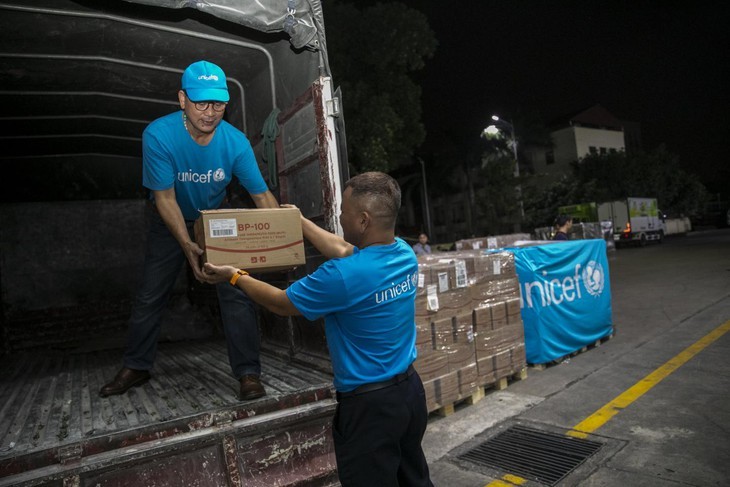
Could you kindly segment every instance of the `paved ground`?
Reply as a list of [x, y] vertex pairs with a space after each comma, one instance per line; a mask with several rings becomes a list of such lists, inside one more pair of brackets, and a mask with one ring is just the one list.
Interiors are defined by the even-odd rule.
[[[730, 333], [724, 333], [730, 326], [730, 229], [694, 233], [687, 236], [669, 238], [661, 245], [617, 250], [609, 255], [613, 317], [616, 333], [613, 340], [545, 370], [528, 369], [528, 379], [511, 383], [506, 390], [492, 392], [475, 405], [459, 407], [452, 416], [431, 419], [423, 442], [436, 487], [479, 487], [489, 485], [509, 485], [506, 470], [492, 470], [458, 460], [457, 456], [515, 424], [562, 435], [618, 396], [627, 401], [615, 415], [586, 438], [602, 443], [601, 450], [556, 485], [607, 486], [730, 486]], [[544, 484], [518, 477], [512, 483], [536, 486]], [[645, 377], [669, 362], [669, 367], [643, 381]], [[682, 355], [686, 348], [697, 343], [697, 347]], [[705, 337], [715, 330], [715, 341]]]

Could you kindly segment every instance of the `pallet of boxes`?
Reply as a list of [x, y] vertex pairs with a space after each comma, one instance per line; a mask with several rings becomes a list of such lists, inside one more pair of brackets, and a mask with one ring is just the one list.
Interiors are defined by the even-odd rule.
[[462, 250], [453, 252], [420, 256], [416, 316], [418, 357], [414, 365], [423, 380], [429, 412], [437, 411], [443, 415], [451, 413], [455, 404], [464, 401], [472, 404], [483, 397], [485, 387], [503, 389], [511, 378], [526, 378], [526, 364], [523, 326], [520, 313], [519, 286], [516, 274], [513, 254], [506, 252], [486, 252], [479, 250]]

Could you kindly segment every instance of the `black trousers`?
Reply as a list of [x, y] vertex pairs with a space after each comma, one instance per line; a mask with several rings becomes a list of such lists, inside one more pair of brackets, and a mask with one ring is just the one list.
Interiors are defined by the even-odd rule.
[[426, 428], [428, 416], [423, 385], [418, 374], [414, 373], [407, 380], [379, 390], [340, 398], [333, 422], [333, 434], [339, 479], [343, 487], [433, 487], [429, 477], [429, 469], [422, 449], [421, 442]]

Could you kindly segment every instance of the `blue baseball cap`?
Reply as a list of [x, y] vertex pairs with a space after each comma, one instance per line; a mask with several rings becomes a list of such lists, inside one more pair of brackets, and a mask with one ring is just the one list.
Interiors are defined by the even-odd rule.
[[199, 61], [192, 64], [185, 69], [182, 78], [182, 88], [186, 93], [188, 98], [193, 102], [208, 101], [228, 102], [230, 98], [226, 82], [226, 76], [222, 69], [218, 66], [212, 63], [205, 61]]

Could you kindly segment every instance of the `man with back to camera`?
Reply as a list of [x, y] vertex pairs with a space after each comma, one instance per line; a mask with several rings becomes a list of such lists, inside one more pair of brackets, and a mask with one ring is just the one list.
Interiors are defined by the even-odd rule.
[[[234, 174], [249, 193], [257, 208], [276, 208], [279, 204], [268, 188], [259, 170], [250, 143], [244, 134], [223, 119], [229, 95], [225, 74], [219, 66], [206, 61], [198, 61], [187, 67], [182, 76], [182, 89], [177, 93], [181, 110], [155, 120], [145, 130], [143, 136], [143, 185], [150, 190], [156, 211], [152, 216], [148, 236], [143, 278], [130, 317], [127, 344], [122, 368], [111, 382], [100, 389], [101, 397], [122, 393], [149, 380], [156, 353], [161, 320], [182, 263], [187, 260], [196, 278], [202, 282], [204, 278], [199, 258], [203, 252], [191, 237], [194, 221], [199, 217], [199, 210], [215, 209], [224, 204], [226, 188]], [[254, 304], [241, 290], [222, 284], [216, 287], [232, 372], [240, 383], [239, 399], [249, 400], [264, 396], [266, 391], [261, 384], [259, 355], [260, 341]]]
[[282, 290], [251, 277], [246, 271], [227, 266], [204, 265], [204, 270], [210, 283], [228, 282], [242, 289], [254, 300], [276, 314], [285, 316], [302, 315], [312, 321], [324, 316], [326, 336], [333, 367], [338, 403], [333, 422], [333, 434], [339, 479], [343, 486], [394, 486], [433, 487], [421, 443], [427, 422], [427, 410], [423, 385], [412, 364], [416, 357], [415, 298], [418, 270], [417, 258], [408, 244], [394, 235], [401, 194], [397, 182], [385, 173], [370, 172], [355, 176], [346, 183], [342, 198], [340, 221], [345, 238], [329, 233], [302, 216], [303, 235], [329, 260], [312, 273]]

